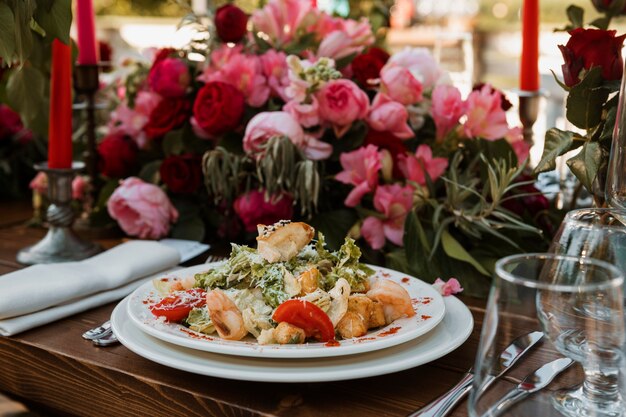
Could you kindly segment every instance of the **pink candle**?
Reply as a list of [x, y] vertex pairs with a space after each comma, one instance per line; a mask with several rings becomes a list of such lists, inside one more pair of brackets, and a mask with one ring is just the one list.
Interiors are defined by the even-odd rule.
[[64, 169], [71, 168], [72, 160], [72, 113], [71, 80], [71, 48], [55, 38], [52, 45], [52, 62], [50, 96], [48, 159], [48, 164], [50, 168], [55, 168]]
[[520, 72], [520, 89], [526, 91], [536, 91], [540, 88], [538, 63], [539, 59], [539, 0], [524, 0], [522, 12], [522, 48]]
[[97, 65], [99, 61], [97, 43], [95, 33], [95, 18], [92, 0], [77, 0], [77, 5], [76, 9], [77, 13], [78, 45], [78, 63], [81, 65]]

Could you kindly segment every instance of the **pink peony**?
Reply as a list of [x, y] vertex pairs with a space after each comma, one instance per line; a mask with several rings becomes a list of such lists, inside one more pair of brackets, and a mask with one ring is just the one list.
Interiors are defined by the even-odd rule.
[[47, 175], [43, 172], [40, 171], [29, 183], [29, 188], [38, 193], [44, 195], [47, 193], [48, 185]]
[[518, 160], [518, 164], [523, 164], [528, 159], [530, 152], [530, 145], [524, 141], [523, 132], [522, 127], [514, 127], [509, 130], [505, 136], [505, 138], [512, 148], [516, 155]]
[[290, 85], [289, 74], [289, 69], [287, 65], [285, 53], [271, 49], [264, 54], [260, 56], [260, 60], [263, 74], [266, 78], [272, 96], [281, 98], [284, 101], [289, 101], [285, 91], [286, 87]]
[[261, 59], [255, 55], [248, 55], [240, 53], [240, 48], [228, 48], [232, 50], [219, 49], [217, 60], [212, 55], [211, 59], [213, 65], [206, 68], [204, 72], [198, 78], [198, 80], [207, 83], [214, 81], [220, 81], [235, 86], [246, 98], [246, 103], [253, 107], [262, 107], [267, 101], [270, 94], [270, 90], [266, 78], [263, 74], [261, 63]]
[[466, 101], [467, 111], [467, 119], [464, 124], [464, 130], [467, 137], [474, 138], [481, 138], [489, 140], [496, 140], [504, 137], [509, 131], [505, 112], [501, 107], [501, 94], [499, 91], [492, 89], [488, 84], [479, 90], [471, 92]]
[[116, 220], [124, 232], [131, 236], [135, 236], [144, 239], [159, 239], [169, 234], [170, 224], [178, 220], [178, 212], [163, 191], [155, 185], [147, 183], [135, 177], [129, 177], [121, 182], [107, 202], [107, 207], [109, 215]]
[[378, 131], [386, 131], [391, 133], [397, 137], [403, 139], [408, 139], [414, 137], [414, 133], [408, 124], [408, 112], [404, 105], [391, 99], [390, 97], [383, 93], [379, 93], [374, 99], [367, 121], [371, 128]]
[[144, 148], [148, 143], [148, 139], [143, 129], [150, 119], [150, 115], [162, 99], [160, 95], [156, 93], [147, 91], [140, 91], [137, 95], [135, 101], [135, 105], [133, 109], [130, 108], [124, 103], [119, 106], [112, 112], [109, 124], [109, 133], [122, 135], [131, 137], [137, 144], [140, 148]]
[[191, 79], [189, 71], [184, 62], [176, 58], [166, 58], [154, 64], [150, 71], [148, 79], [150, 88], [164, 97], [172, 98], [176, 98], [184, 96], [190, 84]]
[[404, 105], [411, 105], [419, 102], [423, 99], [422, 95], [423, 87], [421, 82], [413, 76], [409, 70], [405, 68], [397, 66], [386, 66], [381, 71], [381, 82], [382, 86], [381, 91], [386, 94], [394, 100]]
[[268, 200], [266, 200], [264, 191], [254, 190], [242, 195], [241, 195], [234, 201], [233, 206], [235, 212], [242, 221], [247, 232], [255, 232], [258, 224], [270, 225], [280, 220], [288, 220], [292, 218], [293, 214], [293, 200], [288, 194], [284, 194], [277, 196], [273, 196]]
[[348, 131], [354, 121], [364, 119], [367, 115], [369, 104], [369, 100], [366, 93], [362, 90], [353, 82], [349, 80], [342, 79], [328, 82], [324, 86], [317, 94], [319, 105], [320, 116], [323, 120], [332, 124], [336, 135], [340, 137]]
[[456, 278], [451, 278], [446, 282], [439, 278], [438, 277], [432, 285], [441, 295], [446, 296], [453, 295], [464, 291], [459, 282]]
[[300, 103], [294, 100], [289, 101], [283, 108], [283, 110], [293, 116], [303, 127], [308, 128], [319, 125], [320, 124], [319, 109], [319, 104], [317, 99], [313, 96], [310, 104]]
[[254, 12], [251, 19], [254, 27], [254, 31], [262, 33], [262, 38], [275, 47], [283, 46], [293, 41], [307, 19], [315, 19], [311, 2], [299, 0], [270, 0], [263, 8]]
[[277, 136], [287, 136], [295, 146], [301, 147], [305, 139], [303, 129], [294, 117], [286, 112], [264, 112], [258, 114], [251, 119], [246, 128], [243, 140], [243, 149], [247, 154], [260, 156], [264, 144], [271, 138]]
[[376, 146], [372, 145], [368, 145], [351, 152], [345, 152], [340, 155], [340, 161], [344, 171], [337, 174], [335, 179], [345, 184], [350, 184], [355, 186], [345, 199], [344, 204], [349, 207], [354, 207], [358, 205], [364, 195], [375, 190], [378, 183], [378, 173], [382, 167], [381, 156]]
[[440, 142], [458, 123], [460, 118], [464, 113], [465, 109], [465, 105], [461, 97], [461, 93], [456, 87], [447, 85], [438, 85], [433, 89], [431, 111], [437, 130], [437, 141]]
[[407, 180], [412, 181], [421, 185], [426, 185], [426, 172], [432, 181], [435, 181], [444, 173], [448, 166], [448, 159], [439, 157], [432, 158], [432, 149], [427, 145], [423, 144], [417, 147], [415, 155], [398, 155], [398, 162], [399, 168]]
[[449, 83], [449, 76], [438, 64], [428, 49], [424, 48], [407, 48], [395, 54], [390, 58], [385, 67], [400, 67], [408, 69], [413, 76], [418, 80], [426, 91], [433, 89], [438, 84], [445, 83]]
[[398, 184], [382, 185], [377, 188], [374, 197], [374, 208], [384, 216], [384, 219], [372, 216], [366, 218], [361, 228], [362, 235], [371, 247], [376, 250], [381, 249], [384, 245], [386, 239], [399, 246], [403, 246], [404, 223], [407, 215], [411, 209], [413, 202], [413, 189], [409, 186], [402, 187]]

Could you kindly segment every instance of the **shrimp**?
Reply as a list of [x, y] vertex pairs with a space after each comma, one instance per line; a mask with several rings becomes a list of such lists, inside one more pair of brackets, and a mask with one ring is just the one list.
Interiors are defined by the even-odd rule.
[[366, 294], [370, 299], [382, 303], [385, 317], [386, 325], [401, 317], [406, 315], [408, 317], [414, 316], [415, 314], [409, 294], [400, 284], [390, 280], [379, 280], [374, 282], [371, 288]]
[[245, 327], [242, 314], [235, 304], [222, 290], [215, 289], [207, 293], [206, 298], [207, 308], [211, 319], [220, 337], [227, 340], [240, 340], [248, 333]]

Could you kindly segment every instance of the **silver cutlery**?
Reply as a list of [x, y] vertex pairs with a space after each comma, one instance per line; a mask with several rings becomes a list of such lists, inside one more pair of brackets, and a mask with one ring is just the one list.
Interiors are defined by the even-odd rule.
[[219, 262], [224, 260], [227, 259], [226, 257], [217, 255], [209, 255], [205, 261], [205, 265], [207, 263]]
[[91, 329], [82, 334], [83, 339], [92, 340], [98, 339], [112, 333], [111, 322], [108, 320], [101, 325]]
[[97, 346], [102, 347], [106, 347], [119, 343], [119, 341], [113, 332], [110, 333], [102, 337], [95, 339], [92, 340], [92, 343]]
[[[422, 408], [411, 413], [406, 417], [444, 417], [468, 394], [471, 389], [474, 378], [473, 370], [471, 368], [463, 377], [460, 382], [447, 392], [429, 404]], [[481, 389], [484, 392], [495, 380], [501, 376], [513, 366], [517, 360], [521, 357], [539, 341], [543, 338], [543, 333], [539, 331], [535, 331], [519, 337], [512, 342], [499, 356], [499, 371], [497, 375], [490, 375], [486, 376], [485, 381]]]
[[560, 358], [544, 365], [527, 375], [523, 381], [513, 389], [508, 392], [484, 413], [482, 417], [496, 417], [501, 415], [510, 407], [517, 402], [534, 393], [548, 386], [554, 379], [558, 375], [574, 363], [574, 361], [568, 358]]

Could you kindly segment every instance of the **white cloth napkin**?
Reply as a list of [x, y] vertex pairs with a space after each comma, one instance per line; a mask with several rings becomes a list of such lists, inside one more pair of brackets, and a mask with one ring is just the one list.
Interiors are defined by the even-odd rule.
[[32, 266], [21, 270], [0, 276], [0, 335], [10, 335], [122, 298], [146, 281], [141, 279], [176, 266], [180, 260], [180, 255], [177, 250], [153, 241], [129, 241], [84, 261]]

